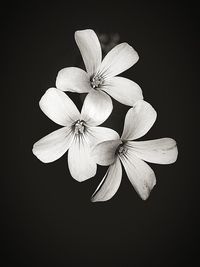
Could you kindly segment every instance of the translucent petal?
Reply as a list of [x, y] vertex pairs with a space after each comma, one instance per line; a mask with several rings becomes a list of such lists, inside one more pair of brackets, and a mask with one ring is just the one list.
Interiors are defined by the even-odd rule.
[[95, 73], [101, 62], [102, 58], [102, 56], [101, 47], [97, 36], [93, 30], [88, 29], [86, 30], [76, 31], [75, 34], [75, 39], [81, 53], [86, 69], [89, 75], [91, 75]]
[[106, 201], [112, 198], [117, 191], [120, 185], [122, 176], [122, 171], [121, 164], [118, 158], [116, 160], [109, 168], [101, 182], [92, 196], [91, 201], [93, 202], [102, 201]]
[[126, 115], [125, 120], [123, 133], [121, 138], [125, 140], [134, 140], [143, 136], [148, 132], [156, 120], [157, 114], [153, 107], [148, 103], [146, 101], [140, 100], [136, 102], [137, 103], [133, 106], [134, 107], [129, 109]]
[[58, 124], [64, 126], [70, 125], [74, 122], [80, 118], [80, 113], [75, 105], [71, 99], [63, 92], [55, 88], [49, 88], [42, 97], [39, 103], [41, 109], [45, 114], [47, 116], [53, 121]]

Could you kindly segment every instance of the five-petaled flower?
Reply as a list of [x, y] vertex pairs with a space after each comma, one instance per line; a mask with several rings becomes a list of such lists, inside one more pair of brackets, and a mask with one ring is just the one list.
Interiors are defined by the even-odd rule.
[[80, 113], [75, 105], [69, 97], [63, 92], [55, 88], [49, 88], [42, 97], [39, 103], [40, 107], [45, 114], [52, 120], [63, 127], [53, 132], [36, 142], [33, 147], [33, 152], [39, 160], [45, 163], [53, 162], [59, 158], [68, 150], [68, 164], [70, 172], [73, 178], [79, 181], [83, 181], [95, 175], [97, 166], [91, 154], [91, 147], [98, 142], [117, 138], [117, 135], [115, 131], [111, 129], [103, 127], [96, 127], [105, 121], [110, 114], [111, 110], [106, 104], [105, 102], [101, 103], [97, 100], [98, 95], [95, 92], [90, 95], [90, 101], [88, 101], [88, 97], [86, 96], [82, 109]]
[[143, 161], [154, 163], [165, 164], [169, 164], [176, 161], [178, 152], [175, 140], [168, 138], [164, 138], [146, 141], [132, 141], [145, 135], [153, 125], [156, 119], [156, 112], [150, 104], [140, 99], [133, 107], [129, 109], [126, 115], [122, 137], [114, 140], [105, 141], [96, 145], [93, 150], [93, 154], [96, 162], [100, 165], [110, 165], [102, 181], [92, 196], [92, 201], [105, 201], [111, 199], [119, 188], [122, 176], [122, 170], [121, 163], [122, 163], [130, 181], [137, 192], [143, 200], [147, 199], [152, 189], [156, 183], [156, 178], [154, 173], [148, 164]]
[[75, 31], [75, 39], [81, 53], [86, 69], [86, 71], [76, 67], [68, 67], [59, 71], [56, 81], [56, 87], [63, 91], [68, 91], [80, 93], [89, 93], [88, 101], [92, 101], [92, 97], [90, 98], [91, 92], [95, 91], [98, 96], [96, 101], [101, 103], [106, 102], [108, 106], [112, 109], [112, 101], [109, 95], [118, 101], [126, 105], [133, 106], [136, 101], [143, 99], [142, 91], [138, 84], [126, 78], [115, 76], [128, 69], [136, 63], [139, 58], [137, 53], [128, 43], [122, 43], [116, 46], [102, 59], [102, 53], [100, 43], [97, 36], [93, 30]]

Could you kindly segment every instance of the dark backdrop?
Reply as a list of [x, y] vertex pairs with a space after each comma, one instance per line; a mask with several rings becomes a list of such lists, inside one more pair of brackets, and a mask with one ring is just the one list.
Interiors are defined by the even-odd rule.
[[[67, 0], [65, 4], [60, 3], [11, 5], [2, 9], [1, 13], [3, 30], [1, 34], [1, 40], [3, 56], [1, 61], [3, 82], [1, 86], [2, 102], [2, 133], [6, 135], [2, 140], [2, 166], [1, 177], [2, 185], [1, 234], [3, 247], [1, 261], [5, 260], [4, 266], [88, 266], [180, 266], [184, 263], [191, 267], [198, 252], [197, 235], [199, 177], [194, 168], [198, 164], [196, 137], [198, 121], [197, 114], [198, 90], [197, 86], [199, 43], [197, 23], [197, 7], [190, 2], [186, 4], [177, 4], [161, 1], [161, 4], [132, 1], [130, 5], [123, 3], [94, 2], [89, 5], [74, 3], [69, 4]], [[121, 42], [126, 41], [136, 49], [140, 56], [139, 62], [132, 68], [125, 72], [122, 76], [130, 78], [142, 86], [145, 99], [153, 105], [158, 113], [158, 118], [154, 126], [144, 139], [171, 137], [177, 140], [179, 151], [178, 161], [171, 166], [151, 165], [156, 174], [157, 184], [151, 193], [150, 198], [145, 202], [140, 199], [124, 173], [121, 186], [117, 193], [110, 201], [102, 203], [90, 203], [90, 197], [102, 178], [107, 168], [98, 168], [97, 176], [82, 183], [76, 182], [69, 174], [66, 155], [52, 164], [42, 164], [31, 152], [33, 143], [42, 137], [59, 127], [48, 119], [39, 109], [38, 102], [45, 90], [54, 85], [57, 72], [63, 67], [74, 66], [79, 52], [73, 37], [75, 30], [90, 28], [102, 33], [119, 32]], [[114, 112], [105, 124], [121, 133], [125, 114], [128, 108], [114, 102]], [[70, 96], [80, 105], [78, 94]]]

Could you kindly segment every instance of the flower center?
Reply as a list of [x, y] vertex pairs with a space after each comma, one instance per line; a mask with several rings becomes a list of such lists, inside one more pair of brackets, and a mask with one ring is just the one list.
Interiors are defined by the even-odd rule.
[[116, 151], [116, 154], [121, 155], [125, 155], [127, 151], [127, 149], [124, 145], [124, 143], [123, 143], [119, 145]]
[[102, 77], [97, 75], [98, 76], [93, 76], [90, 81], [92, 88], [94, 89], [98, 88], [103, 84], [104, 80]]
[[74, 127], [74, 133], [77, 134], [83, 134], [85, 129], [85, 124], [84, 126], [85, 122], [81, 120], [79, 120], [75, 122]]

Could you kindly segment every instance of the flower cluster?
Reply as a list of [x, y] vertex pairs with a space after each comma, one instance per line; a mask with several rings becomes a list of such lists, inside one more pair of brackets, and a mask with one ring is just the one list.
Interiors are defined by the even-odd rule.
[[[97, 36], [93, 30], [82, 30], [75, 32], [75, 39], [80, 51], [85, 65], [86, 71], [76, 67], [68, 67], [59, 71], [56, 80], [56, 87], [48, 89], [42, 97], [39, 103], [41, 110], [53, 121], [63, 127], [44, 137], [33, 145], [33, 153], [40, 160], [45, 163], [53, 162], [58, 159], [68, 151], [68, 166], [72, 177], [78, 181], [84, 181], [96, 175], [97, 164], [109, 167], [102, 181], [92, 196], [92, 201], [105, 201], [110, 199], [116, 192], [119, 188], [122, 176], [122, 164], [130, 181], [138, 194], [143, 200], [147, 199], [156, 182], [155, 174], [151, 168], [145, 161], [153, 163], [168, 164], [175, 162], [178, 154], [176, 143], [172, 138], [164, 138], [146, 141], [134, 141], [145, 135], [153, 125], [156, 119], [156, 112], [150, 104], [143, 100], [143, 96], [142, 91], [138, 84], [128, 79], [117, 76], [135, 64], [139, 58], [137, 53], [131, 46], [126, 43], [117, 44], [102, 60], [102, 50]], [[113, 109], [111, 97], [123, 104], [131, 107], [128, 111], [125, 118], [123, 133], [120, 138], [117, 132], [109, 128], [99, 126], [109, 117]], [[65, 92], [87, 93], [80, 113], [72, 101]]]

